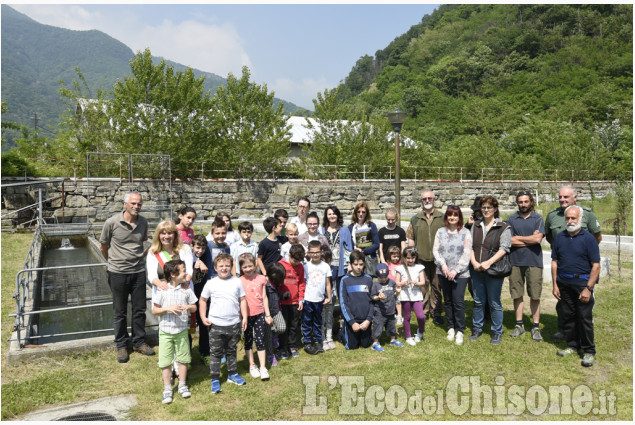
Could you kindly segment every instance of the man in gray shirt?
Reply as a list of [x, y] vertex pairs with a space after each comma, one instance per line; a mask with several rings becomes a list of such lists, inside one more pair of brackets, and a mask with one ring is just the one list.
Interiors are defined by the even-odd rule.
[[108, 281], [113, 297], [113, 312], [115, 341], [117, 348], [117, 362], [124, 363], [129, 360], [128, 346], [130, 341], [130, 337], [127, 331], [127, 311], [128, 298], [130, 294], [132, 306], [132, 344], [134, 351], [150, 356], [155, 354], [154, 350], [145, 343], [146, 298], [146, 272], [144, 246], [148, 233], [148, 227], [147, 220], [139, 214], [142, 206], [142, 196], [135, 191], [124, 195], [124, 211], [109, 218], [104, 224], [100, 239], [101, 251], [108, 264]]

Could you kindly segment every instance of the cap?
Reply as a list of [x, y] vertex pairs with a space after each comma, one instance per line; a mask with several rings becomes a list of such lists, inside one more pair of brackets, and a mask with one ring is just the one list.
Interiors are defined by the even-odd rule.
[[383, 263], [381, 263], [376, 266], [376, 275], [379, 277], [388, 277], [389, 273], [389, 270], [387, 265]]

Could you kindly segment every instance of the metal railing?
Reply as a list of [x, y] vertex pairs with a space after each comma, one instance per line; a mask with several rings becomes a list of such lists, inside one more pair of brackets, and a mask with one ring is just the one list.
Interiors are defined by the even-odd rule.
[[[16, 338], [9, 339], [9, 341], [17, 341], [20, 347], [23, 348], [26, 341], [34, 339], [84, 334], [91, 334], [109, 331], [114, 331], [114, 328], [91, 330], [77, 332], [57, 333], [46, 335], [32, 335], [25, 319], [32, 315], [38, 315], [73, 310], [91, 308], [102, 306], [112, 305], [112, 301], [48, 309], [44, 310], [39, 310], [25, 311], [26, 302], [30, 294], [30, 288], [37, 278], [38, 272], [53, 270], [71, 269], [97, 267], [106, 267], [108, 263], [100, 263], [96, 264], [88, 264], [65, 266], [43, 267], [29, 267], [19, 271], [16, 275], [16, 291], [13, 297], [16, 301], [16, 313], [8, 315], [15, 318], [14, 330], [16, 331]], [[26, 266], [28, 259], [34, 256], [30, 253], [32, 249], [39, 249], [40, 244], [34, 245], [33, 242], [27, 256]], [[156, 327], [156, 323], [144, 326], [147, 328]], [[25, 336], [21, 335], [24, 328]], [[40, 228], [40, 226], [36, 230], [36, 235]], [[149, 296], [146, 301], [152, 300]]]
[[[284, 180], [393, 180], [395, 171], [394, 165], [348, 164], [331, 165], [325, 164], [305, 164], [298, 160], [289, 160], [286, 164], [274, 166], [265, 162], [248, 168], [243, 164], [234, 164], [225, 162], [195, 161], [177, 161], [170, 159], [170, 180], [175, 179], [207, 180], [214, 179], [261, 179]], [[400, 175], [402, 180], [462, 182], [547, 181], [559, 182], [598, 181], [613, 181], [620, 177], [625, 177], [632, 180], [632, 172], [612, 169], [594, 170], [510, 168], [506, 167], [466, 167], [444, 166], [421, 166], [409, 165], [404, 161], [400, 167]], [[135, 165], [133, 176], [131, 172], [129, 162], [104, 156], [98, 160], [91, 158], [91, 162], [99, 163], [99, 178], [111, 178], [128, 181], [166, 178], [165, 169], [154, 164]], [[75, 178], [86, 178], [89, 172], [80, 172], [82, 167], [77, 160], [60, 158], [27, 158], [33, 163], [36, 170], [50, 176], [71, 175]]]

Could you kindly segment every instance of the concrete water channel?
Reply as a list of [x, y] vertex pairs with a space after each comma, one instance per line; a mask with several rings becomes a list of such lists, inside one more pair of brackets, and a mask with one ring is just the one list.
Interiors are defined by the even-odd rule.
[[[90, 225], [68, 225], [41, 225], [37, 228], [23, 269], [16, 276], [16, 291], [14, 295], [17, 306], [14, 329], [7, 359], [10, 363], [21, 359], [102, 349], [113, 346], [112, 298], [107, 279], [106, 265]], [[154, 339], [157, 321], [150, 313], [146, 320], [150, 342]], [[150, 304], [151, 292], [148, 286], [147, 299]]]

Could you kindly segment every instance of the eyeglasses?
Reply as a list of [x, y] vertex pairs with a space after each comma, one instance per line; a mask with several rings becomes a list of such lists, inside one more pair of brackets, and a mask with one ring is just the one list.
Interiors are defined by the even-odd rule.
[[432, 197], [422, 197], [421, 200], [424, 201], [429, 200], [433, 200], [436, 198]]

